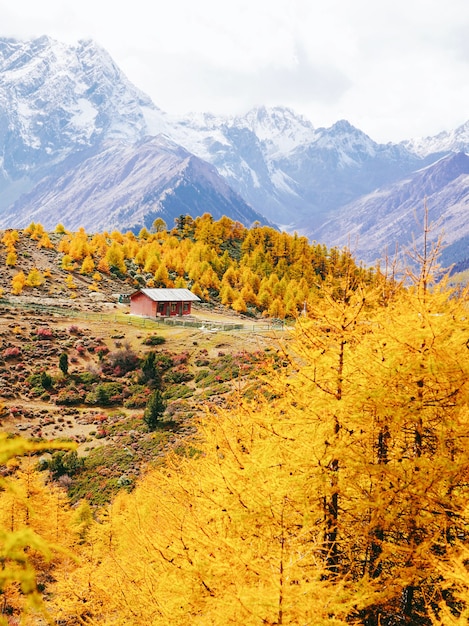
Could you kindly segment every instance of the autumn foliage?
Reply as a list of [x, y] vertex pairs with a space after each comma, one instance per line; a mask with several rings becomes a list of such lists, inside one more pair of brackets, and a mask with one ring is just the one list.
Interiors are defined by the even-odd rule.
[[[277, 344], [277, 358], [248, 388], [239, 388], [225, 408], [207, 410], [203, 418], [196, 420], [193, 435], [147, 470], [132, 493], [122, 492], [108, 508], [96, 511], [93, 519], [82, 511], [79, 537], [74, 548], [77, 559], [58, 562], [47, 590], [47, 609], [57, 624], [142, 625], [312, 624], [319, 626], [463, 625], [469, 618], [469, 446], [468, 289], [453, 289], [446, 278], [435, 280], [435, 256], [422, 254], [418, 268], [398, 281], [358, 268], [348, 254], [330, 251], [322, 256], [315, 247], [261, 228], [249, 231], [222, 220], [214, 230], [211, 220], [181, 220], [173, 233], [143, 234], [135, 257], [142, 268], [148, 263], [154, 277], [161, 258], [170, 278], [172, 272], [234, 303], [242, 292], [271, 314], [273, 302], [280, 315], [304, 311], [296, 320], [293, 342]], [[231, 237], [240, 237], [237, 261], [221, 247]], [[113, 234], [113, 250], [127, 242]], [[177, 255], [178, 246], [188, 251], [184, 263]], [[148, 362], [142, 376], [151, 377], [152, 363]], [[121, 256], [112, 254], [106, 260], [118, 264]]]

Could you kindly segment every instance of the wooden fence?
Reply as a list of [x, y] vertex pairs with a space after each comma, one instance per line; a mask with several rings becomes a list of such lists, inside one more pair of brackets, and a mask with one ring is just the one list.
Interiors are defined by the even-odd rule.
[[104, 321], [135, 326], [140, 328], [155, 329], [167, 326], [174, 326], [192, 328], [197, 328], [206, 332], [225, 332], [230, 331], [255, 333], [257, 332], [282, 331], [293, 326], [280, 320], [251, 323], [247, 321], [237, 322], [228, 322], [215, 320], [178, 317], [162, 318], [152, 318], [119, 313], [91, 312], [73, 308], [45, 305], [39, 303], [11, 301], [5, 298], [0, 298], [0, 315], [4, 314], [3, 308], [7, 310], [16, 309], [34, 311], [38, 316], [63, 317], [74, 318], [86, 320]]

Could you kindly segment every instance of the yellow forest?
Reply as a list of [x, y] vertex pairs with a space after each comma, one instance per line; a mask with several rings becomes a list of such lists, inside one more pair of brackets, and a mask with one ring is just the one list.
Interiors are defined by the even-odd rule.
[[[25, 233], [43, 247], [54, 246], [62, 253], [62, 266], [71, 278], [81, 272], [92, 277], [92, 289], [98, 289], [101, 275], [117, 271], [131, 286], [186, 286], [205, 299], [213, 298], [239, 312], [294, 319], [293, 340], [283, 354], [284, 365], [258, 375], [257, 393], [246, 395], [241, 387], [222, 409], [207, 411], [183, 448], [150, 467], [131, 493], [121, 492], [109, 506], [94, 509], [85, 501], [72, 507], [61, 488], [46, 481], [36, 469], [38, 450], [52, 448], [52, 443], [1, 437], [0, 461], [5, 469], [0, 496], [1, 608], [3, 623], [118, 626], [175, 625], [300, 625], [323, 626], [467, 625], [469, 617], [469, 360], [468, 288], [454, 287], [438, 270], [435, 249], [419, 251], [414, 266], [400, 277], [357, 265], [349, 251], [332, 249], [262, 226], [248, 229], [226, 218], [216, 222], [206, 215], [198, 219], [182, 216], [170, 232], [160, 221], [151, 232], [102, 234], [68, 233], [59, 225], [54, 234], [33, 223]], [[17, 294], [49, 279], [38, 270], [36, 275], [16, 273], [11, 290]], [[8, 231], [3, 238], [7, 264], [15, 268], [16, 231]], [[21, 611], [23, 622], [13, 622]]]
[[20, 237], [27, 237], [36, 242], [37, 249], [50, 249], [60, 253], [61, 269], [66, 272], [65, 284], [73, 297], [74, 275], [79, 274], [92, 278], [89, 289], [99, 291], [101, 278], [111, 273], [127, 282], [129, 291], [143, 287], [165, 287], [190, 288], [193, 293], [206, 300], [214, 299], [240, 313], [252, 312], [275, 318], [295, 317], [303, 309], [305, 301], [318, 298], [320, 286], [327, 277], [341, 275], [349, 266], [366, 281], [380, 279], [379, 271], [357, 267], [349, 251], [309, 243], [306, 238], [258, 225], [250, 229], [226, 217], [214, 222], [208, 213], [201, 217], [179, 216], [173, 229], [167, 230], [164, 220], [156, 219], [151, 233], [143, 228], [137, 236], [130, 231], [124, 234], [116, 231], [89, 236], [83, 229], [72, 233], [59, 224], [53, 233], [46, 233], [41, 224], [31, 223], [24, 231], [7, 230], [2, 238], [6, 266], [18, 270], [11, 279], [10, 292], [17, 295], [37, 287], [47, 287], [50, 276], [39, 268], [34, 268], [26, 274], [18, 265], [16, 246]]

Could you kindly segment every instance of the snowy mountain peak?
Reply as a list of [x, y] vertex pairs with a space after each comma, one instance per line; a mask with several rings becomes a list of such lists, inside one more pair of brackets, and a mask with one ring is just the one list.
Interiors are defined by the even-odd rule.
[[340, 120], [328, 128], [321, 128], [317, 130], [317, 146], [326, 149], [337, 149], [349, 154], [354, 153], [367, 154], [375, 156], [378, 145], [369, 136], [355, 127], [346, 120]]
[[157, 116], [158, 110], [147, 96], [131, 84], [106, 51], [91, 40], [82, 40], [72, 47], [47, 37], [41, 37], [30, 41], [22, 41], [11, 39], [0, 39], [0, 148], [15, 142], [16, 148], [3, 165], [8, 169], [26, 171], [32, 167], [61, 158], [78, 150], [95, 145], [97, 140], [111, 137], [134, 141], [148, 133], [148, 111]]
[[264, 106], [251, 109], [246, 115], [235, 118], [235, 125], [247, 125], [257, 136], [260, 140], [269, 139], [279, 134], [292, 136], [305, 135], [311, 136], [314, 132], [314, 127], [307, 119], [288, 108], [278, 106], [269, 108]]
[[469, 120], [452, 131], [443, 131], [434, 136], [416, 138], [405, 141], [401, 144], [409, 150], [422, 157], [437, 153], [457, 152], [464, 151], [469, 152]]
[[304, 117], [285, 107], [269, 107], [262, 106], [251, 109], [245, 116], [237, 116], [234, 120], [233, 125], [239, 128], [247, 128], [256, 135], [259, 141], [264, 143], [271, 157], [278, 153], [288, 153], [299, 145], [307, 144], [314, 140], [315, 132], [313, 125]]

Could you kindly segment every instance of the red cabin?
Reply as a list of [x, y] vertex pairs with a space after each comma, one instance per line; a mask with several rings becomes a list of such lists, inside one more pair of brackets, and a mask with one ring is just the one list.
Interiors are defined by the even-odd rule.
[[197, 301], [201, 300], [188, 289], [179, 289], [157, 288], [155, 289], [142, 289], [130, 295], [130, 313], [134, 315], [139, 315], [149, 317], [153, 317], [162, 316], [166, 317], [187, 315], [191, 313], [191, 303]]

